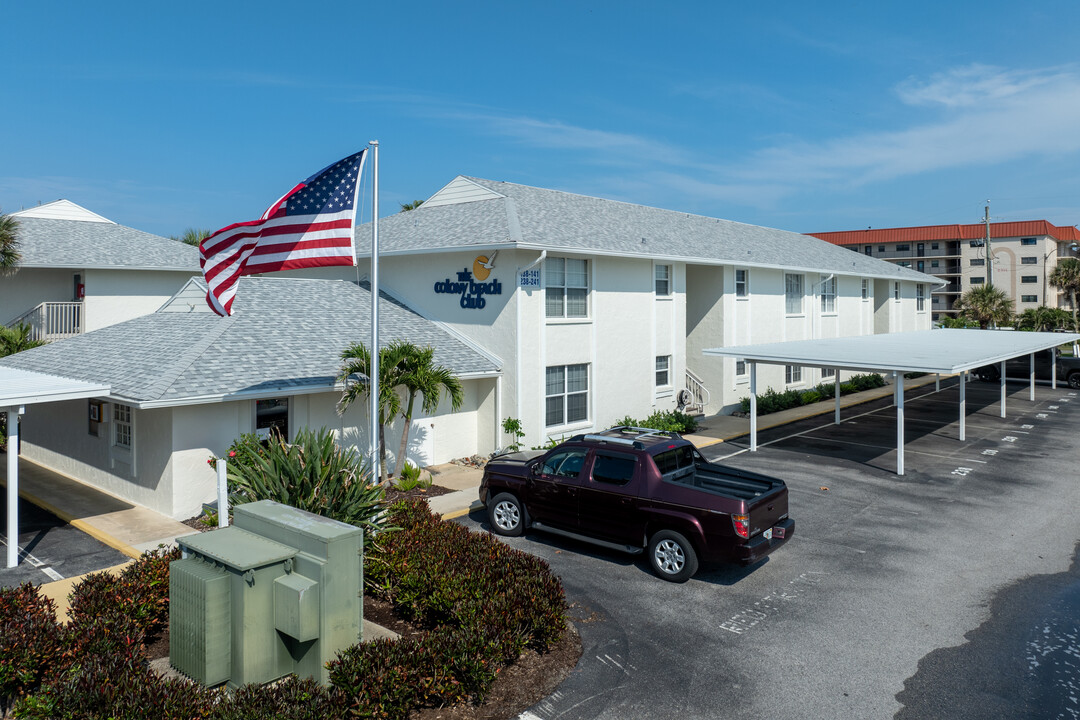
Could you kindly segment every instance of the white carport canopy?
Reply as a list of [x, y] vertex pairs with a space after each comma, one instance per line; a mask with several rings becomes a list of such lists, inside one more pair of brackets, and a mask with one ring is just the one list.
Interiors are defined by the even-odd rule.
[[[965, 440], [965, 377], [968, 370], [1000, 363], [1000, 414], [1004, 419], [1006, 411], [1006, 383], [1005, 360], [1030, 355], [1030, 398], [1034, 401], [1035, 352], [1080, 340], [1078, 334], [946, 329], [921, 331], [807, 340], [705, 349], [703, 355], [741, 358], [748, 362], [750, 371], [751, 451], [757, 451], [756, 363], [777, 364], [892, 373], [897, 414], [897, 475], [903, 475], [904, 415], [903, 374], [909, 372], [933, 373], [939, 375], [959, 374], [960, 379], [959, 440]], [[840, 382], [838, 372], [834, 381], [835, 408], [834, 423], [840, 423]], [[1050, 375], [1055, 388], [1057, 370], [1055, 362]]]
[[0, 412], [8, 412], [7, 433], [7, 568], [16, 567], [18, 560], [18, 417], [24, 413], [25, 406], [37, 403], [61, 401], [102, 396], [107, 396], [111, 389], [109, 385], [88, 382], [6, 367], [0, 367]]

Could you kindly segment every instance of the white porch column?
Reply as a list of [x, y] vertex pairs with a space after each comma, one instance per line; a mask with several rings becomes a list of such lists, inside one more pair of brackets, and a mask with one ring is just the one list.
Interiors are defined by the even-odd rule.
[[1000, 418], [1006, 418], [1006, 362], [1002, 361], [1000, 364]]
[[757, 404], [756, 400], [757, 388], [756, 375], [757, 363], [751, 360], [749, 364], [750, 376], [750, 448], [751, 452], [757, 452]]
[[839, 425], [841, 421], [840, 418], [841, 413], [840, 396], [840, 389], [839, 370], [834, 368], [834, 424]]
[[966, 381], [967, 371], [961, 371], [959, 375], [959, 395], [960, 399], [959, 404], [959, 439], [961, 442], [965, 441], [966, 409]]
[[6, 409], [7, 415], [7, 530], [8, 530], [6, 568], [15, 568], [18, 563], [18, 457], [19, 435], [18, 428], [19, 417], [24, 411], [24, 407], [10, 407]]
[[1029, 357], [1029, 400], [1033, 402], [1035, 401], [1035, 353], [1031, 353]]
[[894, 395], [897, 412], [896, 416], [897, 430], [897, 475], [904, 476], [904, 396], [903, 375], [893, 370], [893, 377], [895, 386]]

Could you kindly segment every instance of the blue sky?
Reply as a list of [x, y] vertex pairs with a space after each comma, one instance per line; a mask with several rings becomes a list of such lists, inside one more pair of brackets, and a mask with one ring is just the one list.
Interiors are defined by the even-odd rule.
[[1075, 47], [1080, 10], [1076, 0], [1020, 2], [584, 2], [240, 3], [28, 2], [0, 0], [5, 39], [0, 46], [0, 208], [8, 212], [64, 197], [125, 225], [164, 235], [253, 219], [296, 182], [374, 139], [380, 140], [381, 215], [394, 214], [402, 202], [425, 198], [459, 174], [553, 188], [802, 232], [980, 221], [987, 198], [994, 220], [1045, 219], [1060, 225], [1080, 224], [1080, 61]]

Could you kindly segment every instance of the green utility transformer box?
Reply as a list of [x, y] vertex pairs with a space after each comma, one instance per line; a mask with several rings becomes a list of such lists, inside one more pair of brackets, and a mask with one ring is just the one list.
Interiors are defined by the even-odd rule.
[[328, 684], [327, 662], [342, 650], [362, 640], [362, 530], [356, 527], [271, 501], [262, 501], [234, 507], [232, 527], [176, 539], [183, 557], [170, 565], [170, 663], [181, 673], [209, 687], [225, 683], [233, 689], [247, 683], [267, 683], [292, 673]]

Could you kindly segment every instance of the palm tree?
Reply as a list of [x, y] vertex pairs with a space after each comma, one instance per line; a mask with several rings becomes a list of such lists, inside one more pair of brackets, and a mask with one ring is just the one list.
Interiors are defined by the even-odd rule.
[[983, 284], [975, 287], [963, 294], [957, 301], [955, 306], [961, 315], [978, 323], [981, 329], [987, 329], [991, 324], [998, 325], [1010, 322], [1014, 313], [1013, 302], [1004, 291], [988, 284]]
[[203, 240], [211, 234], [210, 231], [203, 229], [188, 228], [180, 236], [170, 236], [170, 239], [194, 246], [199, 246]]
[[17, 266], [22, 257], [18, 249], [17, 231], [19, 226], [18, 220], [14, 216], [5, 214], [0, 211], [0, 275], [10, 275], [17, 272]]
[[422, 200], [416, 200], [409, 203], [400, 203], [401, 212], [405, 212], [410, 211], [419, 207], [423, 202]]
[[1076, 258], [1066, 258], [1059, 261], [1051, 273], [1048, 280], [1049, 284], [1068, 293], [1070, 297], [1073, 327], [1073, 332], [1080, 332], [1077, 317], [1077, 295], [1080, 290], [1080, 261]]
[[423, 396], [422, 408], [425, 413], [433, 413], [438, 407], [444, 392], [449, 397], [452, 409], [456, 411], [464, 403], [464, 395], [461, 383], [448, 368], [434, 363], [434, 348], [427, 346], [422, 349], [408, 342], [405, 346], [407, 352], [399, 382], [405, 389], [406, 396], [404, 406], [400, 412], [405, 421], [395, 467], [396, 476], [401, 477], [405, 464], [409, 432], [413, 416], [414, 402], [418, 394]]
[[[400, 412], [401, 399], [395, 388], [400, 384], [404, 361], [408, 355], [407, 344], [401, 341], [394, 341], [379, 350], [378, 446], [380, 477], [380, 483], [387, 484], [387, 471], [385, 459], [385, 425]], [[371, 354], [363, 343], [352, 343], [340, 354], [344, 363], [339, 375], [345, 387], [342, 397], [338, 404], [338, 413], [343, 413], [353, 401], [362, 396], [367, 397], [369, 392], [369, 382], [349, 382], [350, 377], [357, 375], [370, 378]]]
[[8, 327], [0, 325], [0, 358], [46, 344], [41, 340], [36, 340], [31, 337], [32, 329], [28, 323], [23, 323]]
[[1025, 310], [1020, 314], [1016, 316], [1016, 325], [1019, 330], [1031, 330], [1037, 332], [1042, 332], [1055, 328], [1057, 324], [1057, 319], [1055, 309], [1044, 306], [1036, 308], [1030, 308]]

